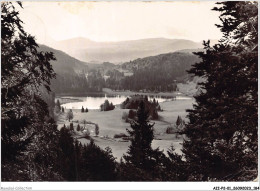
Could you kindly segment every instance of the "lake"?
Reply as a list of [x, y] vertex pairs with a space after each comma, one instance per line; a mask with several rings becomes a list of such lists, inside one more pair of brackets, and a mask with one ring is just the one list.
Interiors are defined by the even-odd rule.
[[[120, 95], [116, 95], [98, 94], [89, 94], [91, 95], [87, 95], [84, 97], [69, 96], [57, 98], [57, 100], [58, 98], [62, 104], [63, 102], [62, 100], [66, 100], [66, 103], [65, 103], [61, 105], [66, 109], [81, 109], [82, 107], [90, 109], [100, 109], [100, 105], [104, 103], [105, 100], [107, 100], [115, 105], [118, 105], [125, 101], [128, 96]], [[148, 99], [151, 100], [155, 98], [159, 103], [166, 101], [169, 101], [174, 99], [178, 100], [189, 99], [193, 99], [191, 98], [186, 96], [180, 95], [178, 95], [174, 97], [168, 96], [148, 96]], [[71, 99], [71, 103], [70, 101]]]

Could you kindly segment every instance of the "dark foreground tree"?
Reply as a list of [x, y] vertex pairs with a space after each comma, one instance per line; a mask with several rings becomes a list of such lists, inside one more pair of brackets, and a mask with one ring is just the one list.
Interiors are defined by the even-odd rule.
[[145, 108], [144, 102], [140, 102], [140, 104], [139, 108], [137, 112], [137, 121], [133, 121], [131, 122], [131, 126], [132, 130], [127, 129], [127, 131], [132, 138], [131, 140], [131, 144], [128, 149], [127, 154], [124, 158], [126, 161], [134, 165], [139, 168], [146, 169], [151, 169], [151, 161], [150, 157], [152, 152], [151, 144], [154, 137], [153, 132], [153, 125], [155, 124], [149, 124], [148, 117], [149, 115]]
[[59, 153], [58, 151], [58, 157], [59, 161], [58, 165], [58, 169], [63, 178], [68, 181], [75, 181], [77, 180], [77, 176], [78, 174], [76, 170], [76, 160], [75, 156], [76, 152], [75, 150], [74, 141], [70, 133], [69, 129], [63, 127], [63, 128], [60, 129], [60, 135], [57, 146], [60, 148], [61, 148]]
[[[34, 38], [25, 32], [22, 26], [22, 22], [19, 17], [19, 13], [15, 8], [11, 2], [3, 2], [1, 5], [1, 30], [2, 34], [1, 39], [1, 157], [2, 180], [9, 181], [16, 181], [23, 180], [25, 181], [58, 180], [62, 179], [56, 171], [57, 148], [56, 148], [58, 136], [58, 132], [53, 120], [50, 120], [48, 106], [42, 97], [45, 93], [50, 91], [50, 81], [55, 75], [51, 65], [50, 61], [55, 59], [52, 53], [48, 52], [42, 52], [38, 51], [38, 46]], [[19, 1], [16, 7], [23, 7]]]
[[126, 155], [123, 156], [124, 161], [120, 164], [120, 175], [121, 180], [136, 181], [141, 181], [143, 180], [148, 181], [155, 180], [159, 181], [160, 180], [164, 180], [164, 177], [167, 172], [166, 171], [164, 163], [166, 157], [163, 152], [158, 149], [153, 150], [151, 146], [153, 138], [154, 138], [153, 129], [154, 124], [150, 124], [148, 119], [149, 115], [149, 111], [146, 110], [144, 102], [142, 101], [139, 106], [137, 113], [137, 120], [131, 121], [131, 126], [132, 130], [127, 130], [131, 138], [131, 145], [130, 145]]
[[82, 156], [82, 162], [80, 167], [81, 169], [81, 174], [80, 176], [82, 181], [115, 181], [117, 177], [116, 174], [116, 165], [115, 158], [113, 157], [111, 149], [108, 146], [105, 150], [99, 149], [101, 148], [94, 144], [93, 140], [91, 140], [91, 142], [87, 145], [83, 147]]
[[221, 11], [220, 17], [222, 24], [218, 26], [224, 35], [220, 43], [210, 48], [209, 42], [204, 43], [205, 51], [197, 54], [202, 60], [200, 63], [195, 64], [189, 72], [206, 79], [206, 81], [200, 84], [202, 89], [201, 93], [195, 97], [197, 103], [193, 110], [189, 110], [188, 116], [190, 121], [185, 130], [188, 140], [184, 142], [183, 146], [191, 180], [206, 180], [215, 178], [221, 180], [244, 180], [249, 181], [254, 179], [257, 174], [257, 152], [258, 148], [257, 123], [257, 114], [258, 84], [257, 73], [258, 67], [257, 63], [258, 53], [258, 6], [257, 2], [242, 1], [236, 2], [231, 1], [218, 3], [220, 5], [212, 10]]

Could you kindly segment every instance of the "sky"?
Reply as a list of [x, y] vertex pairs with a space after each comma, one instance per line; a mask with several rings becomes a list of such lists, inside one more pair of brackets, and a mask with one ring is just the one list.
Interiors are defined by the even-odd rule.
[[163, 2], [113, 2], [23, 2], [24, 9], [20, 9], [20, 16], [24, 23], [25, 30], [36, 37], [38, 43], [48, 44], [49, 41], [57, 41], [80, 37], [87, 38], [94, 41], [103, 42], [134, 40], [140, 39], [151, 38], [187, 39], [198, 42], [209, 39], [220, 39], [221, 33], [215, 24], [220, 22], [218, 17], [219, 13], [211, 10], [214, 6], [214, 2], [191, 2], [187, 1]]

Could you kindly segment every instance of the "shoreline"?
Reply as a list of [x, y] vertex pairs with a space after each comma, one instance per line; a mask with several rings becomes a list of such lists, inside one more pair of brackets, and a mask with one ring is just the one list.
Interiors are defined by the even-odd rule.
[[[186, 97], [193, 98], [193, 96], [183, 93], [178, 91], [179, 92], [146, 92], [128, 91], [117, 91], [107, 88], [103, 88], [101, 92], [97, 92], [79, 93], [60, 93], [55, 95], [56, 99], [60, 98], [61, 99], [67, 98], [70, 99], [75, 99], [77, 98], [68, 98], [71, 97], [84, 97], [94, 95], [98, 95], [103, 96], [107, 95], [116, 96], [121, 95], [126, 96], [141, 95], [154, 96], [167, 97], [171, 97], [173, 98], [177, 96], [182, 96]], [[81, 99], [77, 99], [77, 100], [81, 101]]]

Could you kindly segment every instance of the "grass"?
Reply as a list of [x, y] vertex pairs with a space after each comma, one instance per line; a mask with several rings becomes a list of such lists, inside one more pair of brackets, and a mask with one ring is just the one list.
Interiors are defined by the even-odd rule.
[[[74, 116], [73, 121], [79, 121], [80, 126], [83, 126], [82, 119], [92, 123], [86, 124], [86, 128], [90, 130], [90, 136], [94, 139], [95, 143], [103, 149], [108, 146], [112, 149], [113, 155], [119, 160], [127, 150], [130, 142], [119, 139], [113, 139], [114, 135], [117, 134], [123, 133], [127, 135], [126, 129], [130, 128], [130, 124], [125, 122], [122, 118], [123, 111], [128, 113], [128, 109], [122, 109], [118, 107], [111, 111], [90, 110], [86, 113], [81, 113], [80, 109], [73, 109]], [[154, 128], [155, 139], [152, 144], [153, 149], [158, 147], [166, 153], [167, 149], [173, 144], [175, 148], [177, 153], [181, 153], [181, 147], [180, 143], [182, 143], [183, 139], [182, 137], [176, 138], [176, 134], [167, 134], [165, 133], [168, 126], [176, 122], [178, 115], [182, 117], [187, 122], [186, 115], [186, 109], [191, 109], [194, 102], [193, 98], [192, 100], [185, 100], [167, 101], [160, 104], [164, 112], [159, 112], [160, 120], [152, 121], [150, 122], [155, 123]], [[65, 117], [66, 111], [60, 115], [57, 122], [59, 130], [64, 124], [68, 127], [70, 123]], [[82, 132], [77, 132], [76, 128], [78, 124], [74, 122], [75, 137], [83, 144], [89, 143], [89, 140], [79, 137], [82, 136]], [[95, 124], [99, 124], [99, 136], [95, 138]]]

